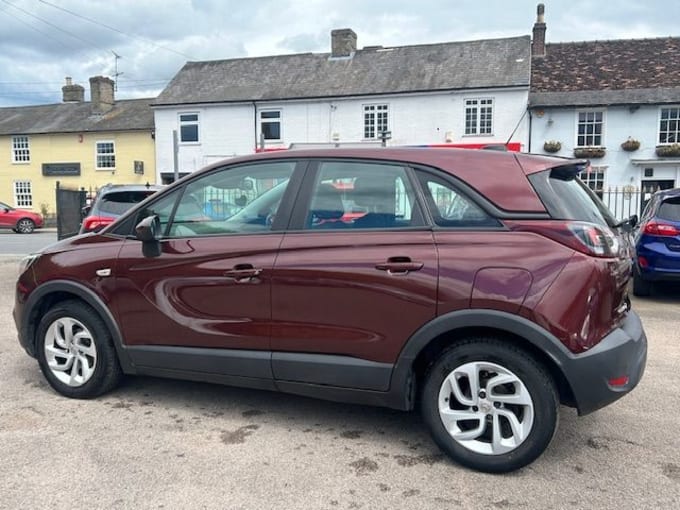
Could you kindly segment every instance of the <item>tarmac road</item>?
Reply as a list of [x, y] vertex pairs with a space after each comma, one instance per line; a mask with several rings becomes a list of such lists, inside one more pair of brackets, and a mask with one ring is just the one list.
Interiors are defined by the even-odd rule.
[[680, 294], [675, 288], [652, 299], [635, 301], [650, 340], [647, 370], [641, 383], [632, 393], [608, 408], [581, 418], [565, 407], [556, 437], [546, 453], [531, 466], [510, 475], [486, 475], [463, 469], [444, 458], [425, 432], [418, 416], [389, 410], [325, 402], [267, 392], [149, 378], [128, 378], [124, 386], [98, 400], [80, 401], [59, 397], [47, 386], [36, 363], [18, 345], [11, 314], [17, 258], [2, 257], [0, 265], [0, 509], [110, 509], [448, 509], [633, 509], [680, 508], [680, 393], [677, 386], [680, 367]]
[[39, 229], [30, 234], [17, 234], [9, 230], [0, 230], [0, 255], [25, 255], [36, 252], [44, 247], [57, 241], [56, 229]]

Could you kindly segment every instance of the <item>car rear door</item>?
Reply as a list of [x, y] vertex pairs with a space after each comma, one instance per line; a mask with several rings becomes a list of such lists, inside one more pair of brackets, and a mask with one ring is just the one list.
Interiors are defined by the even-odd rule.
[[278, 385], [308, 383], [378, 390], [388, 390], [393, 365], [407, 339], [422, 325], [435, 317], [437, 285], [437, 255], [430, 228], [426, 223], [417, 200], [410, 170], [399, 164], [354, 161], [328, 160], [313, 164], [309, 170], [294, 212], [291, 225], [282, 242], [272, 277], [272, 369]]
[[[160, 256], [151, 258], [143, 257], [141, 242], [135, 239], [126, 240], [119, 257], [115, 271], [118, 291], [115, 297], [115, 306], [128, 351], [137, 366], [165, 370], [176, 370], [234, 376], [271, 379], [270, 357], [271, 309], [271, 278], [274, 261], [283, 236], [281, 225], [288, 223], [291, 198], [296, 193], [303, 166], [289, 161], [265, 162], [213, 171], [165, 194], [145, 208], [134, 221], [150, 214], [158, 214], [164, 231]], [[231, 216], [222, 213], [241, 209]]]

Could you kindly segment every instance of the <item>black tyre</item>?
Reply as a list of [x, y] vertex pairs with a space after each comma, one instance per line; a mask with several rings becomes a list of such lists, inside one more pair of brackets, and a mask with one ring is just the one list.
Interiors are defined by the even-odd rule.
[[544, 368], [526, 352], [512, 345], [494, 338], [478, 338], [464, 341], [444, 351], [428, 370], [422, 393], [421, 408], [423, 417], [435, 441], [454, 461], [476, 470], [494, 473], [501, 473], [516, 470], [530, 463], [542, 454], [552, 439], [557, 428], [559, 401], [553, 380]]
[[122, 373], [111, 338], [110, 332], [101, 318], [91, 307], [81, 301], [73, 300], [60, 303], [51, 308], [41, 319], [37, 330], [36, 343], [36, 351], [40, 367], [49, 384], [60, 394], [73, 398], [90, 398], [98, 396], [114, 388], [120, 381]]
[[645, 297], [651, 295], [652, 285], [651, 281], [644, 280], [638, 270], [635, 267], [633, 270], [633, 295], [640, 297]]
[[34, 221], [29, 218], [21, 218], [16, 224], [15, 231], [22, 234], [27, 234], [32, 233], [35, 229], [35, 225]]

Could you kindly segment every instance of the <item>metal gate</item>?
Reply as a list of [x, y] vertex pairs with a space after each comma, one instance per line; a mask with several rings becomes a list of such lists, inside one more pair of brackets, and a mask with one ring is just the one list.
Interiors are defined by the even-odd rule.
[[59, 240], [76, 235], [78, 234], [82, 218], [82, 210], [86, 203], [86, 192], [84, 188], [78, 189], [61, 188], [59, 181], [56, 181], [56, 205], [57, 227], [57, 235]]

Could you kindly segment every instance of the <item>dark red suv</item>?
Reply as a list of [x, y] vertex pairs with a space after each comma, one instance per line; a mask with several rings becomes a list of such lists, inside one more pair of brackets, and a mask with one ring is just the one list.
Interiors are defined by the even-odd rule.
[[502, 472], [522, 467], [542, 454], [556, 431], [559, 403], [576, 407], [583, 416], [624, 396], [640, 381], [646, 361], [646, 336], [627, 296], [632, 260], [626, 237], [600, 201], [576, 178], [587, 162], [491, 151], [436, 149], [288, 151], [230, 160], [190, 175], [138, 205], [102, 231], [65, 240], [25, 260], [18, 280], [14, 314], [22, 347], [37, 359], [48, 382], [62, 395], [79, 398], [95, 397], [115, 387], [123, 374], [139, 374], [214, 382], [408, 410], [419, 407], [436, 443], [457, 462], [483, 471]]

